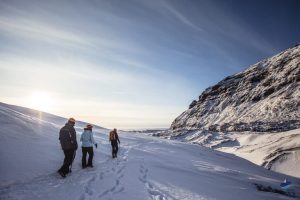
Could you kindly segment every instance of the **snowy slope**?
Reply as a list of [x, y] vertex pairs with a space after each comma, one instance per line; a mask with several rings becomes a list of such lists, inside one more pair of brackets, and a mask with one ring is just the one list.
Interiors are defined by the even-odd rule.
[[14, 110], [2, 104], [0, 108], [1, 112], [0, 142], [1, 154], [0, 158], [1, 164], [0, 176], [1, 180], [0, 193], [0, 200], [13, 199], [41, 199], [45, 200], [76, 199], [80, 200], [95, 199], [135, 199], [139, 200], [146, 199], [157, 199], [161, 200], [172, 199], [204, 199], [214, 199], [231, 200], [242, 199], [246, 200], [259, 199], [296, 199], [275, 193], [257, 191], [254, 183], [258, 183], [275, 188], [279, 188], [279, 183], [286, 177], [295, 184], [294, 190], [298, 193], [300, 186], [300, 179], [290, 177], [267, 170], [250, 162], [230, 154], [219, 152], [202, 146], [187, 144], [172, 140], [165, 140], [133, 133], [120, 132], [121, 144], [119, 156], [115, 161], [110, 158], [110, 146], [106, 129], [97, 129], [96, 140], [99, 144], [99, 148], [95, 150], [94, 168], [85, 170], [80, 169], [81, 153], [78, 149], [73, 168], [73, 173], [65, 179], [61, 179], [55, 172], [60, 167], [63, 156], [57, 140], [58, 129], [63, 124], [56, 124], [54, 115], [51, 121], [42, 121], [38, 118]]
[[[66, 123], [67, 119], [53, 115], [22, 107], [0, 103], [0, 143], [1, 141], [0, 150], [1, 163], [0, 168], [1, 173], [0, 180], [0, 185], [4, 185], [13, 182], [41, 175], [46, 173], [58, 164], [58, 160], [62, 159], [58, 137], [58, 130]], [[77, 122], [76, 125], [77, 129], [79, 130], [87, 124], [83, 122]], [[97, 125], [95, 129], [104, 129], [98, 126]], [[19, 170], [21, 166], [23, 170]]]
[[[12, 105], [7, 104], [0, 102], [1, 113], [3, 114], [3, 117], [7, 112], [9, 116], [11, 113], [12, 115], [11, 117], [15, 116], [15, 119], [20, 118], [19, 120], [22, 120], [21, 116], [24, 116], [25, 120], [29, 120], [25, 118], [27, 118], [38, 119], [39, 123], [52, 123], [53, 126], [64, 124], [66, 123], [66, 118], [61, 117], [48, 113], [39, 111], [24, 107]], [[86, 122], [76, 121], [76, 127], [82, 127], [86, 126]], [[105, 128], [95, 125], [93, 126], [96, 128], [103, 129]]]

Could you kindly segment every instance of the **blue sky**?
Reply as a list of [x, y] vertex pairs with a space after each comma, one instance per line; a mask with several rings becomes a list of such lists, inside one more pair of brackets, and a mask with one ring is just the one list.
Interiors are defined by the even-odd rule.
[[70, 116], [110, 128], [146, 128], [169, 127], [174, 118], [186, 109], [191, 101], [199, 96], [204, 89], [216, 83], [227, 76], [241, 71], [262, 59], [273, 55], [300, 42], [300, 1], [286, 0], [245, 1], [231, 0], [187, 0], [183, 1], [169, 0], [144, 1], [140, 0], [50, 0], [0, 0], [0, 101], [39, 109], [66, 117]]

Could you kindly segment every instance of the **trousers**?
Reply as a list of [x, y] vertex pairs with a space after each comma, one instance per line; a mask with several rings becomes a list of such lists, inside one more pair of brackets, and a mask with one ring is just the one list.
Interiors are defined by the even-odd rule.
[[[88, 166], [93, 166], [93, 157], [94, 153], [93, 151], [93, 147], [82, 147], [82, 167], [84, 168]], [[89, 155], [88, 159], [88, 163], [86, 163], [86, 158], [87, 154]]]
[[67, 150], [63, 150], [65, 158], [64, 157], [64, 161], [63, 164], [59, 170], [60, 171], [64, 173], [64, 174], [68, 174], [70, 171], [70, 166], [71, 166], [73, 161], [75, 157], [75, 149], [69, 149]]
[[112, 157], [117, 157], [118, 149], [118, 144], [117, 140], [111, 140], [112, 152]]

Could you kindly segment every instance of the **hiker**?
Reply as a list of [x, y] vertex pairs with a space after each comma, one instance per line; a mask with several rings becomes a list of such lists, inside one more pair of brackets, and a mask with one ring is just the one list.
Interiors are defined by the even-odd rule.
[[70, 118], [63, 128], [61, 128], [59, 134], [59, 138], [62, 150], [63, 150], [65, 156], [64, 161], [62, 166], [58, 171], [58, 172], [64, 179], [68, 173], [72, 172], [71, 169], [73, 161], [75, 157], [78, 146], [76, 138], [76, 132], [74, 128], [75, 123], [75, 119], [74, 118]]
[[[82, 167], [83, 169], [87, 167], [93, 167], [93, 154], [94, 156], [93, 147], [94, 144], [97, 149], [97, 144], [94, 139], [92, 130], [93, 126], [89, 124], [88, 124], [81, 135], [80, 141], [82, 142]], [[88, 163], [86, 163], [86, 157], [87, 153], [89, 154]]]
[[109, 141], [111, 142], [112, 150], [112, 158], [116, 158], [117, 157], [118, 147], [118, 142], [120, 145], [120, 141], [117, 133], [117, 129], [115, 128], [110, 132], [109, 137]]

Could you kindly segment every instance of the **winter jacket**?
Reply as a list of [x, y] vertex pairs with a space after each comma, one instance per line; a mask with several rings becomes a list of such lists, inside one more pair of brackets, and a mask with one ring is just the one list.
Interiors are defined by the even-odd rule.
[[64, 127], [62, 127], [59, 133], [59, 138], [61, 146], [63, 150], [77, 150], [78, 146], [76, 136], [76, 132], [74, 128], [71, 124], [67, 123], [66, 124]]
[[84, 130], [84, 131], [81, 135], [80, 141], [82, 142], [82, 147], [93, 147], [94, 144], [96, 144], [95, 139], [94, 141], [93, 132], [90, 130]]
[[109, 135], [109, 141], [118, 141], [120, 144], [120, 142], [117, 132], [113, 131], [111, 131]]

